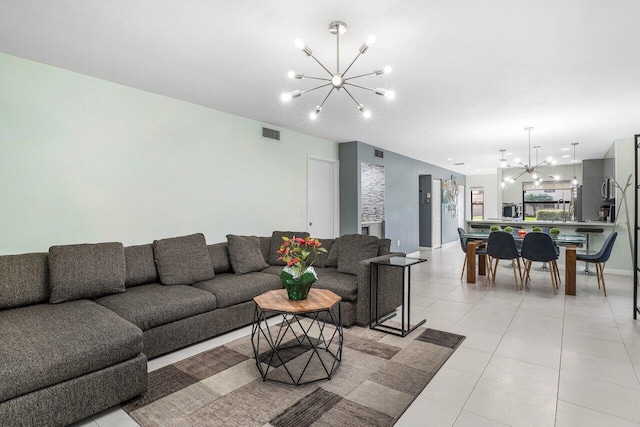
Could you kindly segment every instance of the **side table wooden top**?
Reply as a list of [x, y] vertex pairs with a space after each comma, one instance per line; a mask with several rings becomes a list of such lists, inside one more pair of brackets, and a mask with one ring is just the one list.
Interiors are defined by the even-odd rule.
[[329, 290], [321, 289], [311, 289], [306, 300], [294, 301], [289, 299], [286, 289], [268, 291], [253, 298], [258, 307], [262, 310], [291, 314], [300, 314], [328, 310], [341, 301], [341, 297]]

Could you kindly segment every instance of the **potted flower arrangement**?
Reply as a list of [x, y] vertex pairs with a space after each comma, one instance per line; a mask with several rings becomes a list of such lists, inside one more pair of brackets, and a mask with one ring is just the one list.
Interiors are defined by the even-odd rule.
[[553, 239], [557, 239], [559, 234], [560, 234], [560, 230], [558, 228], [554, 227], [555, 228], [551, 228], [549, 231]]
[[312, 265], [318, 254], [327, 252], [319, 240], [311, 237], [301, 238], [293, 236], [293, 238], [283, 237], [283, 243], [278, 251], [280, 255], [279, 259], [287, 263], [280, 275], [281, 280], [287, 291], [289, 299], [294, 300], [302, 300], [306, 299], [312, 284], [317, 281], [318, 277]]

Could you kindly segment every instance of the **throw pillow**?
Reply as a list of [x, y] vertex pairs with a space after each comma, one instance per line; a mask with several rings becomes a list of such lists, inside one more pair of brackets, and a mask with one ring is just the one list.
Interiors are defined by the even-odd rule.
[[356, 234], [342, 236], [340, 239], [338, 257], [338, 272], [357, 275], [358, 267], [358, 262], [371, 258], [376, 257], [378, 253], [378, 237], [374, 236], [367, 236]]
[[277, 252], [280, 248], [283, 242], [282, 237], [286, 237], [290, 238], [294, 237], [299, 237], [306, 238], [309, 234], [305, 232], [279, 231], [273, 231], [271, 239], [271, 246], [269, 254], [268, 263], [271, 265], [279, 265], [284, 266], [287, 264], [283, 261], [278, 259], [280, 255]]
[[325, 261], [325, 267], [338, 267], [339, 245], [340, 237], [339, 237], [335, 239], [333, 244], [330, 250], [328, 251], [327, 258]]
[[125, 292], [126, 268], [125, 252], [122, 243], [112, 243], [86, 244], [52, 246], [49, 250], [49, 260], [50, 282], [51, 289], [49, 303], [58, 303], [81, 299], [90, 299], [117, 293]]
[[253, 272], [260, 271], [270, 266], [265, 261], [260, 248], [260, 242], [257, 236], [247, 236], [227, 235], [229, 259], [234, 272], [238, 275]]
[[213, 264], [208, 252], [204, 235], [200, 233], [191, 235], [158, 240], [154, 240], [153, 245], [154, 253], [160, 279], [163, 285], [190, 285], [202, 281], [212, 279], [215, 274]]

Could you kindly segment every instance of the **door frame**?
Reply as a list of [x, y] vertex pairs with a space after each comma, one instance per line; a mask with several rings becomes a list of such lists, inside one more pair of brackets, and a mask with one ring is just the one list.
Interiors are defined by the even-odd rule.
[[[437, 179], [432, 177], [432, 218], [431, 225], [432, 229], [431, 236], [431, 249], [437, 249], [442, 247], [442, 216], [443, 218], [442, 209], [442, 179]], [[439, 216], [439, 225], [436, 220]], [[436, 241], [436, 233], [438, 236], [438, 241]], [[437, 193], [437, 202], [435, 196]], [[439, 215], [435, 215], [437, 211]]]
[[315, 155], [308, 154], [307, 157], [306, 186], [307, 197], [306, 198], [306, 214], [305, 218], [306, 230], [309, 231], [309, 185], [310, 161], [319, 161], [329, 163], [333, 165], [334, 179], [334, 211], [333, 215], [334, 219], [334, 231], [333, 229], [334, 238], [339, 236], [340, 230], [340, 208], [339, 203], [340, 199], [339, 194], [339, 159], [334, 159], [326, 158]]

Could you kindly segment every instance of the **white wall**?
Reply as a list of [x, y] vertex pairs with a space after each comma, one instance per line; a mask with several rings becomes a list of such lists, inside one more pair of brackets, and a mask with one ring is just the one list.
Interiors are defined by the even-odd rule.
[[306, 171], [308, 154], [333, 159], [339, 157], [336, 143], [285, 130], [280, 143], [260, 139], [260, 123], [207, 108], [138, 90], [0, 53], [0, 254], [46, 251], [50, 245], [86, 242], [122, 241], [125, 245], [147, 243], [155, 239], [202, 231], [210, 243], [224, 240], [226, 233], [269, 235], [273, 229], [306, 229]]
[[502, 202], [501, 195], [499, 191], [499, 182], [498, 175], [494, 174], [488, 175], [469, 175], [466, 177], [465, 200], [465, 219], [471, 219], [471, 189], [475, 187], [483, 187], [484, 191], [484, 219], [495, 218], [501, 218], [501, 209], [500, 209]]

